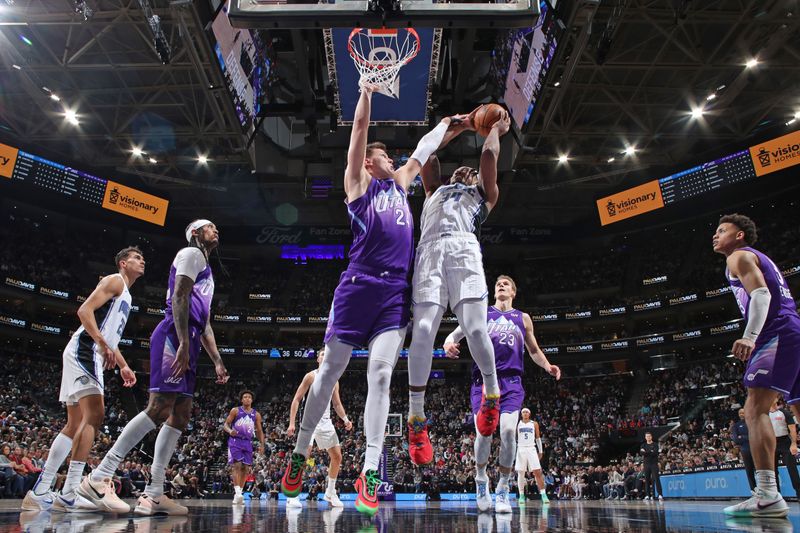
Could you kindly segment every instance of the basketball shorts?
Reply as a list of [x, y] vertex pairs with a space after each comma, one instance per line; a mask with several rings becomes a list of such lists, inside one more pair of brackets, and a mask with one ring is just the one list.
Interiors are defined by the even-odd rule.
[[340, 445], [339, 439], [332, 422], [328, 421], [327, 422], [323, 421], [318, 425], [313, 434], [313, 439], [316, 445], [319, 449], [326, 450]]
[[518, 447], [517, 450], [515, 464], [515, 470], [518, 471], [530, 472], [536, 470], [541, 470], [541, 466], [537, 447], [527, 446], [525, 447]]
[[74, 335], [70, 340], [63, 353], [62, 360], [62, 378], [59, 397], [59, 401], [69, 405], [76, 405], [80, 399], [86, 396], [96, 394], [103, 395], [104, 391], [103, 370], [103, 357], [95, 352], [94, 341], [85, 333], [81, 335]]
[[[500, 403], [501, 413], [511, 413], [521, 410], [525, 395], [522, 385], [522, 377], [514, 375], [505, 377], [498, 376], [499, 387], [501, 392]], [[480, 409], [481, 401], [483, 393], [483, 384], [481, 379], [475, 379], [472, 384], [470, 394], [472, 410], [473, 414], [477, 414]]]
[[328, 343], [334, 336], [340, 341], [355, 347], [367, 347], [374, 337], [383, 332], [407, 327], [410, 317], [410, 301], [409, 286], [405, 274], [394, 274], [377, 269], [351, 264], [342, 274], [334, 293], [334, 297], [329, 316], [324, 342]]
[[253, 448], [252, 441], [241, 439], [235, 439], [229, 438], [228, 443], [228, 464], [232, 464], [235, 462], [240, 462], [247, 465], [252, 465], [253, 459]]
[[184, 374], [178, 377], [174, 376], [173, 365], [179, 343], [174, 324], [171, 319], [165, 319], [155, 328], [150, 340], [150, 392], [175, 393], [185, 396], [193, 396], [195, 388], [197, 366], [201, 345], [201, 331], [189, 326], [190, 344], [189, 367]]
[[412, 285], [412, 300], [414, 304], [435, 303], [447, 309], [448, 303], [452, 309], [464, 299], [482, 299], [487, 297], [488, 291], [482, 260], [482, 255], [478, 241], [474, 234], [463, 232], [456, 232], [445, 234], [440, 234], [440, 238], [422, 241], [417, 248]]
[[792, 319], [783, 327], [769, 331], [764, 331], [759, 335], [743, 376], [743, 382], [745, 386], [751, 388], [756, 387], [773, 389], [781, 393], [789, 404], [800, 402], [800, 323]]

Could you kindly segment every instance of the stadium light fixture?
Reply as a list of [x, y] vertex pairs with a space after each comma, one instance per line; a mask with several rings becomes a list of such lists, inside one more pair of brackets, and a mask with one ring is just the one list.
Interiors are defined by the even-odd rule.
[[691, 108], [691, 118], [695, 120], [696, 120], [700, 119], [703, 115], [704, 113], [704, 109], [700, 106], [696, 107]]
[[630, 145], [628, 146], [627, 146], [623, 153], [627, 156], [633, 156], [636, 152], [637, 151], [635, 147], [636, 146]]
[[756, 67], [759, 63], [759, 61], [755, 58], [750, 58], [745, 64], [745, 65], [748, 69], [752, 69]]
[[79, 122], [76, 111], [65, 107], [64, 110], [64, 116], [66, 121], [75, 126], [79, 125]]
[[560, 154], [558, 157], [558, 162], [561, 164], [565, 164], [568, 162], [569, 158], [567, 154]]
[[157, 160], [155, 158], [151, 157], [147, 160], [152, 164], [156, 164], [157, 162]]
[[204, 165], [205, 165], [208, 163], [208, 159], [207, 155], [202, 154], [200, 155], [199, 155], [197, 159], [199, 164]]
[[134, 146], [131, 150], [132, 155], [135, 157], [141, 157], [144, 153], [140, 147], [136, 146]]

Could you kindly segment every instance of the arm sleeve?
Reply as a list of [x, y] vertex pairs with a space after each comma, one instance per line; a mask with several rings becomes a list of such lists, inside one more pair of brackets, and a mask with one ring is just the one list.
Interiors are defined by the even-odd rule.
[[441, 121], [436, 127], [425, 135], [419, 142], [414, 152], [410, 157], [416, 160], [421, 164], [425, 164], [430, 156], [438, 149], [448, 129], [448, 125]]
[[186, 276], [195, 281], [199, 273], [206, 268], [206, 260], [204, 255], [200, 249], [193, 247], [187, 247], [179, 251], [175, 259], [174, 264], [176, 268], [176, 276], [181, 275]]
[[750, 292], [750, 300], [748, 308], [748, 321], [745, 327], [743, 337], [755, 342], [767, 319], [771, 299], [771, 295], [768, 288], [764, 287], [760, 287]]

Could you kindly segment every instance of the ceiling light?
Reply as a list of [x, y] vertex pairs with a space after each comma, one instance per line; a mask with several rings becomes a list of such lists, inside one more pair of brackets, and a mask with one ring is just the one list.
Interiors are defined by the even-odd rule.
[[756, 58], [752, 58], [748, 60], [745, 65], [747, 68], [751, 69], [757, 66], [759, 62], [758, 61]]
[[199, 155], [198, 158], [198, 162], [202, 165], [204, 165], [208, 163], [208, 159], [206, 155]]
[[626, 147], [625, 151], [624, 152], [625, 155], [630, 156], [634, 155], [636, 153], [636, 149], [633, 145]]
[[14, 64], [13, 63], [12, 67], [17, 70], [21, 70], [23, 68], [20, 65]]
[[60, 101], [60, 97], [54, 93], [51, 93], [50, 95], [50, 99], [56, 101], [56, 102]]
[[800, 120], [800, 111], [796, 111], [794, 115], [794, 119], [796, 119]]
[[559, 87], [560, 85], [560, 81], [556, 81], [554, 84], [555, 87]]
[[28, 38], [24, 35], [20, 34], [18, 34], [19, 39], [24, 43], [29, 46], [33, 46], [33, 42]]
[[152, 164], [156, 164], [157, 162], [157, 160], [151, 157], [150, 156], [149, 161]]
[[707, 101], [711, 101], [715, 99], [716, 98], [716, 94], [714, 93], [712, 93], [708, 95], [706, 99]]
[[141, 157], [143, 154], [144, 153], [141, 148], [134, 146], [131, 150], [132, 155], [135, 157]]
[[606, 162], [611, 163], [615, 161], [615, 158], [613, 157], [611, 157], [606, 160], [608, 161]]
[[691, 111], [691, 117], [696, 120], [701, 118], [703, 115], [704, 111], [702, 107], [693, 107]]
[[79, 123], [76, 112], [75, 111], [71, 109], [65, 108], [64, 111], [65, 120], [70, 123], [74, 125], [78, 125]]
[[797, 121], [799, 119], [793, 118], [786, 122], [787, 127], [788, 126], [791, 125]]
[[569, 159], [567, 154], [562, 154], [558, 156], [558, 162], [561, 164], [566, 164]]

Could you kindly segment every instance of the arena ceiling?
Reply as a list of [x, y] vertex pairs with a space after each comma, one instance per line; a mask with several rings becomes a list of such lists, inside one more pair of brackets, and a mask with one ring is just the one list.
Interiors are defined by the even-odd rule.
[[[327, 171], [337, 182], [349, 134], [345, 127], [329, 133], [330, 97], [326, 98], [327, 73], [321, 31], [288, 29], [273, 34], [277, 80], [271, 113], [292, 133], [287, 144], [259, 139], [257, 147], [269, 164], [255, 171], [205, 30], [214, 10], [206, 0], [0, 0], [0, 138], [109, 176], [124, 174], [137, 176], [149, 187], [171, 195], [173, 212], [185, 218], [202, 207], [247, 223], [275, 223], [274, 206], [289, 201], [301, 212], [300, 222], [309, 224], [345, 221], [338, 193], [327, 200], [305, 199], [305, 175]], [[567, 29], [539, 109], [520, 138], [523, 146], [501, 178], [502, 213], [493, 216], [492, 223], [569, 224], [593, 214], [594, 198], [644, 176], [657, 177], [683, 163], [694, 163], [770, 130], [779, 131], [800, 109], [800, 8], [797, 0], [602, 0], [562, 0], [559, 7]], [[447, 30], [442, 55], [442, 76], [434, 97], [438, 115], [466, 109], [489, 98], [492, 84], [488, 70], [496, 33], [483, 30]], [[169, 64], [162, 64], [143, 6], [153, 9], [171, 51]], [[450, 150], [473, 158], [475, 147], [458, 144]], [[77, 127], [65, 120], [65, 109], [76, 112]], [[134, 157], [132, 147], [145, 147], [145, 156]], [[200, 154], [210, 158], [207, 166], [197, 162]], [[759, 63], [747, 68], [746, 61], [756, 58]]]

